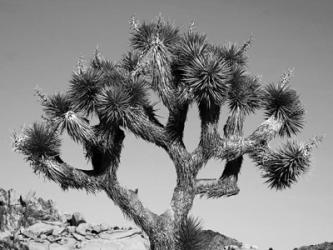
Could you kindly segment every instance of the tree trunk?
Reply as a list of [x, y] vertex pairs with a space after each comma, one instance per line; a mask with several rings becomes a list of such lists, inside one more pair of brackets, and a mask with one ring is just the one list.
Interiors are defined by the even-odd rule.
[[156, 231], [155, 229], [154, 232], [149, 235], [150, 247], [151, 250], [183, 250], [178, 246], [176, 237], [178, 228], [176, 229], [174, 224], [172, 221], [168, 221], [167, 224], [164, 224], [165, 229], [164, 227], [163, 229], [158, 227]]
[[148, 232], [146, 232], [150, 240], [151, 250], [183, 250], [179, 245], [177, 240], [177, 236], [183, 222], [187, 217], [191, 207], [192, 207], [194, 196], [194, 190], [189, 188], [185, 190], [176, 186], [171, 204], [171, 208], [161, 215], [157, 217], [154, 224], [154, 228]]

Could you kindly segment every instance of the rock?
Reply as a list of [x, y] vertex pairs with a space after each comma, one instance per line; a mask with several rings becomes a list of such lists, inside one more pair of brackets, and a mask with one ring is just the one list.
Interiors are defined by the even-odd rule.
[[22, 231], [21, 234], [22, 235], [26, 237], [27, 238], [31, 239], [35, 239], [37, 237], [35, 235], [28, 231]]
[[18, 205], [19, 201], [19, 197], [20, 197], [17, 192], [13, 189], [11, 189], [7, 191], [8, 195], [8, 204], [12, 205], [13, 206]]
[[27, 233], [27, 232], [35, 236], [36, 237], [40, 236], [42, 234], [48, 235], [52, 234], [53, 230], [54, 230], [54, 226], [41, 222], [39, 222], [25, 229], [24, 232]]
[[101, 239], [114, 240], [120, 239], [131, 238], [131, 237], [139, 235], [141, 238], [142, 232], [138, 229], [131, 229], [133, 230], [115, 231], [105, 231], [99, 234], [99, 236]]
[[0, 232], [0, 240], [2, 240], [3, 239], [11, 236], [11, 232], [9, 231], [3, 231], [5, 232]]
[[205, 249], [201, 249], [204, 250], [210, 250], [225, 249], [230, 249], [225, 247], [233, 247], [235, 246], [239, 248], [236, 249], [239, 249], [242, 245], [242, 243], [234, 239], [228, 237], [219, 233], [215, 232], [211, 230], [204, 230], [203, 232], [203, 236], [206, 240], [207, 243], [206, 244]]
[[60, 237], [59, 237], [52, 235], [48, 235], [46, 239], [51, 243], [57, 242], [61, 242], [62, 238]]
[[23, 240], [24, 236], [23, 238], [23, 235], [19, 234], [20, 235], [17, 235], [15, 239], [17, 239], [19, 241]]
[[104, 224], [99, 224], [97, 225], [93, 225], [91, 228], [91, 232], [97, 234], [98, 234], [105, 231], [109, 230], [109, 226]]
[[60, 227], [62, 226], [58, 227], [55, 227], [52, 233], [52, 235], [57, 236], [58, 236], [63, 232], [65, 231], [65, 227]]
[[74, 226], [69, 226], [68, 225], [67, 230], [69, 233], [74, 233], [76, 229], [76, 227]]
[[229, 246], [225, 246], [224, 249], [227, 250], [239, 250], [240, 248], [238, 246], [234, 245], [227, 245]]
[[147, 239], [143, 240], [140, 236], [141, 235], [134, 235], [133, 237], [115, 240], [106, 240], [98, 239], [87, 241], [82, 243], [81, 249], [84, 250], [106, 250], [110, 249], [117, 250], [146, 250], [150, 249], [149, 247], [149, 243]]
[[86, 221], [82, 215], [81, 213], [77, 212], [73, 213], [73, 214], [70, 220], [68, 220], [68, 223], [72, 226], [77, 226], [82, 223], [85, 223]]
[[42, 234], [38, 237], [40, 237], [40, 239], [44, 240], [48, 237], [44, 234]]
[[84, 239], [85, 238], [81, 235], [76, 233], [72, 233], [72, 236], [78, 241], [83, 241]]
[[82, 223], [78, 225], [75, 230], [78, 234], [80, 234], [84, 236], [87, 234], [87, 230], [91, 228], [91, 225], [87, 223]]
[[94, 237], [90, 235], [86, 235], [85, 237], [87, 240], [91, 240], [95, 238]]
[[294, 250], [329, 250], [333, 249], [333, 242], [324, 242], [324, 243], [312, 245], [307, 246], [303, 246], [299, 248], [294, 248]]
[[27, 227], [34, 224], [40, 220], [49, 221], [55, 221], [59, 220], [60, 216], [58, 212], [55, 208], [54, 204], [51, 200], [46, 201], [41, 198], [37, 198], [33, 192], [29, 194], [24, 198], [13, 190], [5, 190], [0, 188], [0, 231], [8, 230], [12, 231], [17, 229], [21, 226]]

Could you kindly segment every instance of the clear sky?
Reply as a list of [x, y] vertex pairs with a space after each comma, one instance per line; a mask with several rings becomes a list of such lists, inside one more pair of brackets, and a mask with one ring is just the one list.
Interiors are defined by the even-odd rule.
[[[14, 188], [19, 192], [37, 191], [39, 196], [52, 198], [61, 210], [69, 212], [79, 210], [92, 222], [106, 222], [117, 225], [128, 225], [121, 212], [104, 194], [88, 195], [84, 192], [71, 191], [63, 192], [56, 184], [50, 183], [35, 175], [21, 156], [11, 151], [10, 131], [40, 119], [41, 107], [33, 94], [33, 90], [38, 84], [47, 94], [65, 90], [76, 62], [81, 55], [87, 58], [93, 55], [95, 47], [99, 45], [105, 57], [117, 61], [127, 49], [129, 33], [128, 20], [134, 14], [140, 19], [151, 19], [160, 13], [184, 28], [194, 19], [197, 24], [197, 30], [207, 33], [210, 41], [220, 44], [230, 41], [243, 42], [253, 33], [256, 41], [249, 52], [249, 71], [262, 75], [264, 82], [277, 81], [282, 73], [289, 67], [295, 67], [295, 76], [291, 84], [300, 94], [307, 111], [307, 121], [303, 132], [297, 139], [304, 140], [315, 135], [325, 134], [325, 139], [318, 150], [314, 152], [311, 170], [292, 189], [279, 192], [269, 190], [263, 182], [257, 169], [249, 160], [245, 160], [239, 180], [240, 194], [234, 197], [216, 200], [196, 199], [192, 214], [201, 218], [206, 228], [215, 230], [244, 242], [257, 245], [262, 249], [274, 248], [280, 250], [292, 249], [298, 246], [333, 240], [333, 195], [332, 180], [333, 176], [332, 155], [332, 125], [333, 89], [332, 85], [333, 27], [333, 2], [329, 0], [308, 1], [302, 0], [253, 0], [249, 1], [231, 0], [172, 0], [132, 0], [111, 1], [103, 0], [0, 0], [0, 159], [0, 185], [4, 188]], [[127, 135], [121, 160], [120, 181], [132, 188], [139, 187], [139, 195], [145, 204], [157, 213], [161, 213], [168, 207], [175, 181], [175, 173], [171, 162], [163, 151], [135, 138], [131, 135]], [[192, 107], [186, 124], [185, 143], [192, 150], [199, 140], [199, 121], [197, 110]], [[78, 167], [87, 167], [81, 148], [64, 138], [63, 159]], [[201, 175], [207, 177], [218, 177], [222, 170], [223, 162], [211, 161]], [[250, 133], [262, 120], [261, 116], [248, 119], [246, 132]], [[160, 115], [166, 118], [162, 108]]]

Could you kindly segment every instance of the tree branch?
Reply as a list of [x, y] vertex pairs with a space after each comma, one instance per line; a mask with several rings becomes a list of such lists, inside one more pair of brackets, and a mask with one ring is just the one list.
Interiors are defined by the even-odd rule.
[[110, 152], [105, 152], [104, 155], [104, 160], [101, 164], [106, 164], [109, 166], [106, 170], [103, 175], [103, 179], [100, 185], [101, 187], [106, 193], [114, 202], [118, 206], [119, 206], [125, 215], [130, 218], [146, 232], [148, 232], [154, 228], [154, 223], [156, 223], [156, 215], [146, 208], [143, 205], [139, 199], [137, 193], [133, 191], [121, 186], [117, 179], [117, 171], [119, 164], [120, 160], [120, 156], [123, 140], [125, 136], [123, 131], [119, 128], [116, 128], [116, 134], [119, 136], [115, 136], [113, 145], [115, 149], [111, 151], [113, 153], [111, 156]]
[[65, 163], [58, 157], [51, 159], [41, 159], [31, 162], [32, 167], [36, 173], [42, 173], [48, 179], [57, 183], [65, 190], [69, 188], [78, 189], [84, 189], [88, 192], [94, 193], [97, 191], [101, 190], [101, 184], [103, 180], [102, 176], [99, 176], [95, 174], [94, 170], [85, 170], [77, 169]]
[[[228, 118], [226, 123], [224, 127], [224, 137], [227, 138], [235, 138], [243, 136], [244, 113], [238, 108], [236, 108]], [[226, 178], [233, 177], [237, 180], [238, 180], [238, 175], [240, 171], [242, 164], [243, 160], [243, 156], [242, 155], [232, 160], [230, 160], [226, 162], [224, 170], [222, 174], [222, 177]]]
[[243, 134], [244, 114], [238, 109], [232, 112], [232, 113], [228, 118], [224, 127], [224, 136], [227, 138], [229, 138], [233, 136], [239, 137], [243, 135]]
[[110, 172], [104, 182], [103, 186], [104, 190], [109, 197], [113, 200], [116, 205], [120, 207], [124, 215], [130, 218], [147, 233], [148, 233], [155, 228], [158, 216], [152, 212], [147, 208], [144, 207], [142, 203], [139, 199], [137, 193], [133, 191], [121, 186], [118, 181], [115, 173]]
[[[240, 137], [222, 138], [216, 133], [214, 139], [215, 140], [214, 144], [215, 146], [209, 150], [209, 154], [205, 153], [204, 148], [199, 143], [199, 147], [191, 154], [192, 163], [195, 169], [197, 174], [199, 171], [208, 160], [213, 157], [217, 158], [221, 160], [226, 160], [230, 161], [235, 159], [247, 153], [253, 152], [264, 145], [267, 145], [276, 135], [279, 131], [283, 123], [279, 120], [275, 119], [274, 117], [270, 117], [270, 118], [264, 121], [251, 135], [246, 138]], [[205, 133], [212, 137], [215, 132], [207, 128]]]
[[196, 174], [199, 169], [212, 157], [214, 156], [214, 151], [219, 143], [221, 139], [218, 130], [218, 124], [220, 113], [220, 106], [214, 104], [210, 105], [202, 101], [199, 105], [199, 113], [201, 121], [201, 130], [200, 141], [196, 149], [191, 153], [191, 157]]
[[175, 105], [171, 108], [169, 110], [169, 115], [166, 127], [166, 131], [172, 141], [176, 140], [181, 141], [182, 141], [184, 128], [186, 119], [187, 117], [188, 109], [188, 105], [187, 103], [185, 104], [181, 104]]
[[240, 137], [233, 138], [227, 139], [229, 138], [224, 138], [220, 139], [218, 144], [214, 151], [214, 156], [222, 160], [227, 159], [232, 160], [244, 154], [249, 153], [263, 146], [268, 144], [278, 133], [283, 124], [283, 122], [273, 117], [266, 120], [250, 135], [246, 138]]
[[168, 136], [165, 132], [165, 128], [160, 124], [151, 119], [144, 111], [143, 109], [139, 108], [129, 112], [126, 118], [126, 126], [132, 133], [146, 141], [151, 142], [163, 148], [166, 148], [169, 140]]
[[195, 193], [196, 195], [200, 195], [200, 197], [213, 198], [219, 198], [224, 196], [227, 197], [238, 194], [239, 193], [239, 189], [237, 185], [237, 180], [232, 176], [231, 176], [227, 178], [211, 179], [197, 179], [195, 185]]
[[[123, 131], [118, 127], [112, 127], [110, 132], [110, 136], [106, 139], [103, 131], [96, 128], [96, 140], [90, 144], [86, 142], [87, 155], [90, 159], [93, 166], [93, 170], [84, 170], [75, 168], [64, 162], [58, 155], [52, 156], [42, 156], [38, 157], [33, 155], [27, 157], [31, 164], [35, 172], [44, 174], [46, 178], [57, 183], [64, 189], [72, 188], [77, 189], [84, 189], [88, 192], [93, 193], [104, 190], [107, 194], [123, 211], [125, 215], [131, 218], [147, 232], [146, 230], [151, 230], [157, 216], [144, 207], [140, 201], [136, 193], [121, 186], [117, 179], [117, 173], [123, 141], [125, 136]], [[110, 141], [105, 144], [105, 139]]]

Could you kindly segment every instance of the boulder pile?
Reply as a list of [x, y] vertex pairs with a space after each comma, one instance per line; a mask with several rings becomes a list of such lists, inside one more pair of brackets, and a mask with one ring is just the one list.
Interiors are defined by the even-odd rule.
[[97, 250], [104, 249], [127, 250], [145, 250], [149, 249], [149, 240], [139, 229], [114, 227], [104, 224], [93, 225], [87, 222], [79, 212], [72, 214], [60, 214], [51, 200], [46, 200], [36, 197], [35, 193], [31, 192], [24, 196], [19, 195], [13, 190], [5, 190], [0, 188], [0, 250], [12, 249], [25, 250], [47, 250], [60, 249], [64, 250], [75, 249]]
[[44, 250], [53, 250], [58, 249], [67, 250], [74, 249], [97, 250], [104, 249], [127, 250], [145, 250], [149, 249], [149, 241], [139, 229], [111, 227], [104, 224], [94, 225], [84, 222], [77, 225], [74, 225], [68, 222], [58, 222], [42, 221], [25, 228], [21, 228], [15, 232], [4, 234], [1, 240], [1, 234], [0, 237], [0, 249], [4, 249], [9, 246], [15, 249]]
[[[36, 197], [35, 193], [31, 192], [24, 196], [19, 195], [13, 190], [5, 190], [0, 188], [0, 250], [70, 250], [74, 249], [93, 250], [104, 250], [108, 249], [117, 250], [149, 250], [150, 246], [148, 238], [141, 230], [134, 228], [121, 228], [104, 224], [95, 225], [88, 223], [79, 212], [72, 214], [60, 214], [52, 201]], [[223, 249], [234, 250], [239, 250], [258, 249], [253, 246], [247, 246], [238, 241], [213, 231], [209, 230], [203, 230], [204, 238], [208, 241], [203, 250], [219, 250]]]

